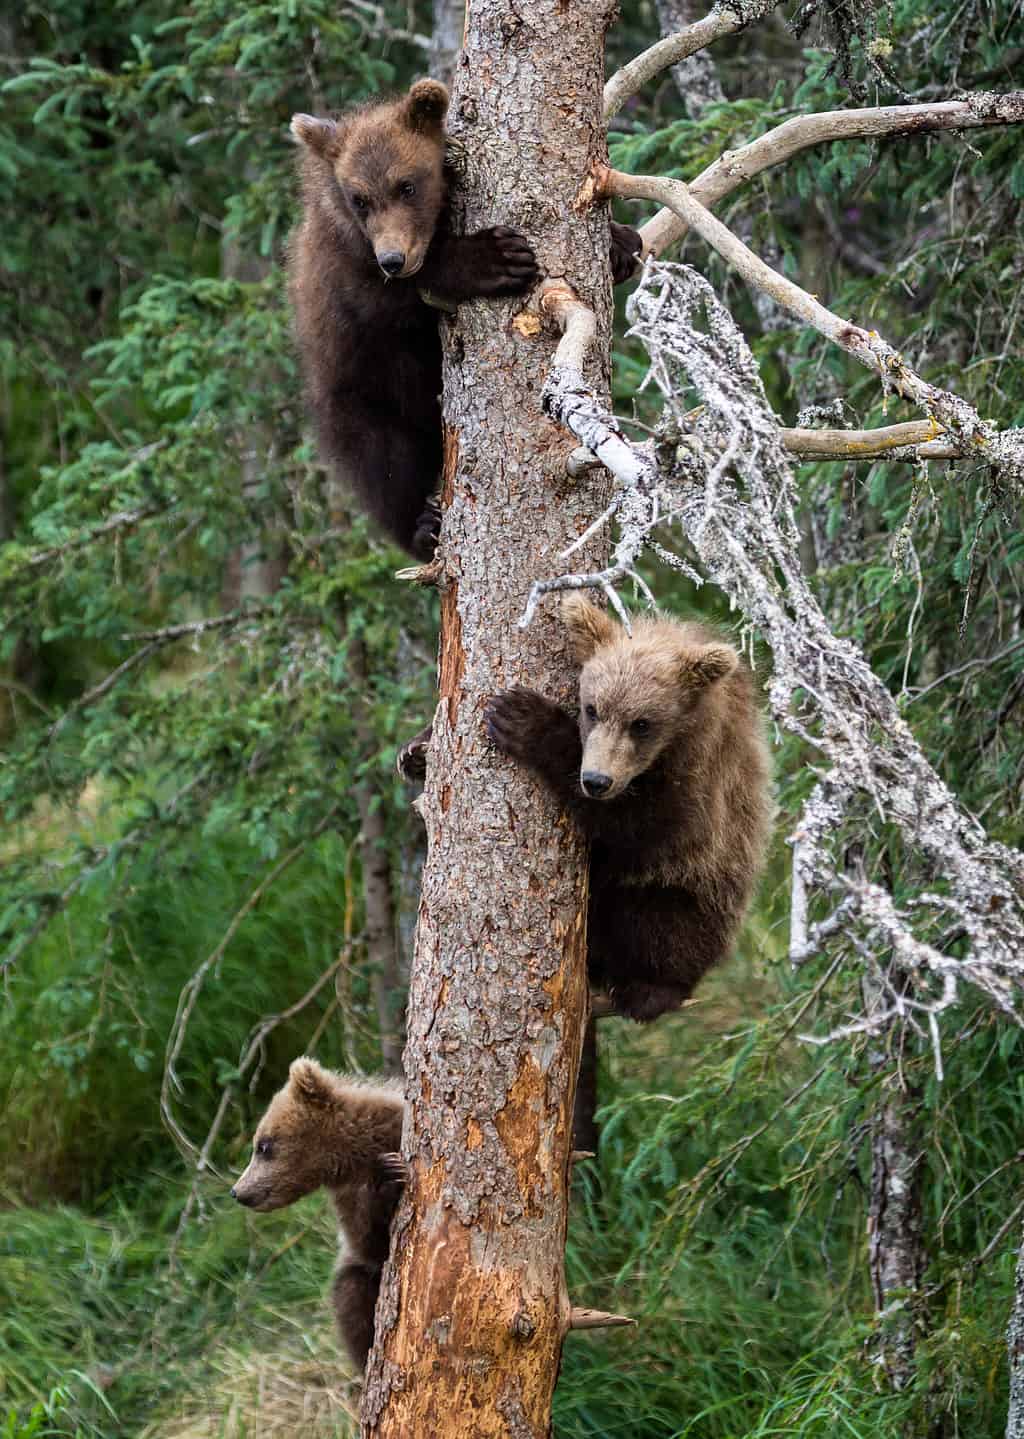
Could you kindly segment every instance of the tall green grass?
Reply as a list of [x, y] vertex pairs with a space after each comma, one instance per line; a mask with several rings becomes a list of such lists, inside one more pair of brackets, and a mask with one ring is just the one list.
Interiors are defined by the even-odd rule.
[[[1006, 1397], [1003, 1332], [1010, 1299], [1017, 1224], [976, 1264], [1015, 1205], [1022, 1091], [1018, 1036], [982, 1012], [961, 1016], [963, 1037], [947, 1054], [947, 1080], [935, 1083], [928, 1053], [904, 1056], [909, 1078], [921, 1086], [930, 1307], [917, 1387], [894, 1396], [879, 1368], [865, 1262], [866, 1127], [876, 1084], [864, 1045], [812, 1051], [791, 1034], [793, 1011], [815, 977], [763, 962], [772, 934], [754, 925], [743, 958], [708, 980], [691, 1009], [645, 1029], [610, 1020], [602, 1028], [603, 1137], [600, 1157], [576, 1174], [566, 1265], [573, 1301], [635, 1316], [635, 1329], [569, 1335], [555, 1398], [558, 1439], [760, 1439], [764, 1436], [1002, 1439]], [[159, 1121], [162, 1055], [183, 983], [215, 948], [263, 870], [241, 844], [192, 840], [153, 872], [129, 873], [115, 912], [99, 885], [81, 895], [12, 976], [10, 1001], [0, 1012], [0, 1418], [9, 1439], [46, 1434], [73, 1439], [238, 1439], [302, 1433], [309, 1439], [350, 1439], [358, 1393], [339, 1355], [325, 1298], [335, 1251], [334, 1223], [322, 1195], [275, 1216], [245, 1216], [227, 1197], [227, 1176], [240, 1167], [251, 1122], [292, 1059], [319, 1029], [318, 1053], [329, 1062], [374, 1065], [377, 1051], [365, 1014], [367, 976], [351, 975], [352, 1007], [327, 1013], [328, 996], [270, 1039], [259, 1085], [238, 1095], [213, 1157], [223, 1178], [208, 1177], [187, 1222], [180, 1221], [193, 1181]], [[341, 838], [330, 835], [309, 851], [244, 920], [202, 993], [182, 1056], [179, 1115], [192, 1135], [202, 1135], [254, 1019], [292, 1003], [336, 956], [347, 860]]]
[[[154, 1165], [167, 1167], [178, 1157], [160, 1118], [159, 1096], [165, 1049], [183, 986], [219, 945], [235, 915], [268, 868], [241, 844], [189, 835], [185, 843], [166, 850], [159, 867], [139, 864], [120, 877], [116, 896], [105, 878], [77, 897], [14, 968], [0, 1013], [0, 1166], [10, 1191], [40, 1202], [58, 1198], [94, 1205], [140, 1181]], [[346, 901], [346, 852], [341, 836], [327, 834], [294, 863], [263, 902], [247, 913], [200, 992], [177, 1069], [182, 1088], [174, 1098], [185, 1131], [202, 1137], [250, 1030], [260, 1018], [296, 1002], [337, 957]], [[274, 1087], [291, 1057], [304, 1050], [336, 992], [329, 984], [312, 1005], [267, 1038], [261, 1080], [252, 1096], [242, 1086], [229, 1134], [242, 1133]], [[372, 1027], [336, 1015], [319, 1042], [326, 1059], [374, 1067], [378, 1057]], [[354, 956], [349, 1017], [365, 1013], [369, 985]]]

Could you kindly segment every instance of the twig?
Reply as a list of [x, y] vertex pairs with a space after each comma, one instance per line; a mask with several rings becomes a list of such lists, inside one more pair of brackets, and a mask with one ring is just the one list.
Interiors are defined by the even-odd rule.
[[162, 643], [168, 643], [187, 636], [198, 636], [212, 630], [263, 619], [272, 612], [269, 607], [261, 606], [240, 610], [225, 615], [174, 625], [151, 631], [141, 632], [125, 632], [119, 638], [124, 642], [135, 642], [140, 641]]
[[[38, 568], [77, 550], [87, 547], [111, 532], [133, 527], [145, 519], [165, 512], [161, 507], [150, 505], [131, 510], [118, 511], [103, 523], [60, 544], [30, 555], [26, 562], [28, 569]], [[152, 450], [159, 448], [159, 443], [148, 448]]]
[[168, 1037], [161, 1088], [160, 1111], [165, 1124], [184, 1156], [198, 1162], [201, 1156], [200, 1151], [182, 1130], [174, 1115], [172, 1095], [183, 1091], [175, 1067], [184, 1043], [189, 1022], [207, 974], [220, 961], [241, 923], [285, 870], [328, 828], [339, 810], [340, 805], [334, 805], [321, 819], [311, 832], [281, 858], [252, 891], [233, 917], [219, 943], [195, 971], [180, 993], [175, 1017]]
[[782, 444], [788, 453], [806, 457], [867, 459], [889, 454], [893, 451], [912, 450], [915, 457], [926, 459], [949, 459], [958, 456], [957, 448], [941, 437], [941, 427], [933, 420], [910, 422], [863, 430], [783, 428], [779, 431]]

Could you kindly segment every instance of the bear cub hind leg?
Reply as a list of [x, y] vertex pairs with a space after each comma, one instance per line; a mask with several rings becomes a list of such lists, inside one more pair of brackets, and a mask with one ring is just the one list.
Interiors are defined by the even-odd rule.
[[348, 1355], [361, 1373], [365, 1368], [367, 1358], [373, 1343], [375, 1308], [382, 1275], [382, 1265], [351, 1261], [342, 1261], [334, 1277], [332, 1296], [336, 1321], [340, 1337]]

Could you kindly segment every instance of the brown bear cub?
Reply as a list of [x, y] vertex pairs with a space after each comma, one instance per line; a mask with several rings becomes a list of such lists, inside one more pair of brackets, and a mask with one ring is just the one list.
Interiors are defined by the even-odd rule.
[[251, 1161], [230, 1192], [237, 1201], [261, 1213], [285, 1207], [324, 1185], [330, 1192], [347, 1245], [336, 1270], [333, 1286], [334, 1307], [341, 1340], [354, 1363], [362, 1370], [373, 1342], [375, 1306], [384, 1262], [389, 1252], [391, 1221], [401, 1194], [405, 1168], [399, 1154], [405, 1105], [399, 1083], [370, 1084], [325, 1070], [314, 1059], [303, 1057], [291, 1063], [288, 1082], [273, 1098], [255, 1133]]
[[[436, 311], [423, 302], [421, 288], [449, 301], [517, 294], [530, 288], [540, 276], [533, 251], [522, 234], [501, 225], [458, 237], [449, 232], [444, 124], [449, 94], [439, 82], [421, 79], [404, 98], [354, 109], [336, 121], [297, 114], [290, 127], [302, 146], [301, 170], [304, 217], [291, 246], [291, 290], [300, 355], [322, 454], [363, 507], [390, 537], [419, 558], [430, 558], [436, 543], [440, 512], [432, 497], [441, 470], [441, 354]], [[617, 280], [632, 273], [641, 238], [628, 226], [613, 225], [612, 261]]]
[[487, 733], [502, 751], [535, 771], [577, 820], [591, 841], [588, 967], [592, 986], [608, 993], [615, 1012], [644, 1022], [680, 1006], [710, 967], [729, 956], [764, 863], [771, 822], [770, 765], [750, 672], [733, 649], [698, 624], [648, 618], [634, 620], [632, 636], [578, 593], [565, 599], [562, 612], [581, 665], [578, 719], [536, 692], [519, 687], [494, 696], [486, 710]]

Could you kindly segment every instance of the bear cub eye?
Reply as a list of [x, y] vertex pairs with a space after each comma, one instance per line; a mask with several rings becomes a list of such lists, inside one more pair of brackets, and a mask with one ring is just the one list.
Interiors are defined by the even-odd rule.
[[646, 735], [650, 732], [651, 726], [650, 721], [644, 718], [637, 718], [630, 726], [632, 733], [637, 736], [642, 736]]
[[591, 703], [585, 706], [585, 715], [590, 720], [597, 720], [597, 711], [596, 706]]
[[273, 1147], [271, 1140], [267, 1139], [262, 1139], [257, 1142], [256, 1149], [256, 1154], [260, 1157], [269, 1159], [272, 1155]]
[[416, 186], [412, 181], [407, 181], [400, 184], [399, 189], [400, 196], [405, 199], [412, 199], [416, 194]]
[[363, 195], [353, 194], [350, 199], [353, 207], [360, 216], [364, 216], [368, 213], [369, 205], [367, 200]]

